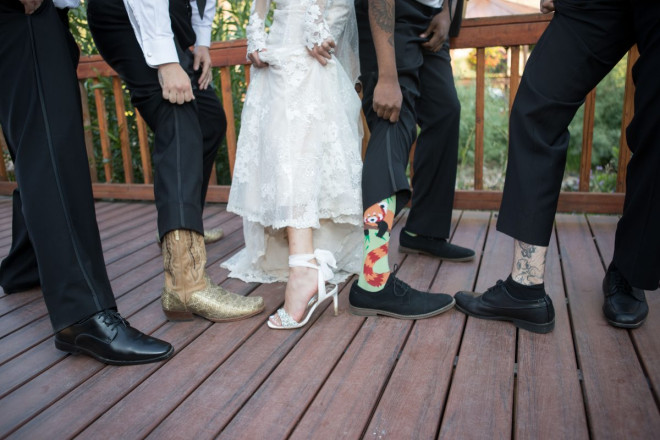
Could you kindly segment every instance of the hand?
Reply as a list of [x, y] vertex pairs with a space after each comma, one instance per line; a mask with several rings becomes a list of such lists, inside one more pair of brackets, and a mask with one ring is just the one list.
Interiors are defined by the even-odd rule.
[[441, 49], [443, 44], [449, 39], [449, 31], [451, 23], [448, 13], [439, 13], [433, 17], [428, 27], [420, 36], [422, 38], [429, 38], [427, 42], [422, 43], [422, 47], [432, 52], [437, 52]]
[[190, 79], [188, 75], [178, 63], [167, 63], [158, 66], [158, 76], [160, 84], [162, 88], [163, 98], [174, 104], [180, 105], [195, 99], [192, 91], [192, 87]]
[[540, 11], [543, 13], [549, 13], [555, 11], [555, 9], [554, 0], [540, 0]]
[[398, 121], [402, 103], [402, 93], [397, 79], [379, 78], [379, 79], [374, 90], [373, 107], [379, 117], [388, 120], [393, 123]]
[[265, 49], [261, 49], [263, 50], [253, 52], [253, 53], [248, 54], [248, 57], [252, 63], [252, 65], [258, 68], [263, 68], [268, 66], [268, 63], [261, 61], [260, 57], [259, 56], [259, 52], [263, 52], [268, 51]]
[[211, 60], [209, 50], [209, 48], [205, 46], [195, 46], [194, 51], [194, 58], [193, 69], [196, 71], [200, 69], [200, 65], [202, 70], [198, 81], [199, 89], [204, 90], [208, 87], [210, 83], [212, 78], [211, 65]]
[[24, 6], [25, 14], [31, 14], [42, 5], [43, 0], [20, 0], [20, 1], [23, 5]]
[[331, 59], [334, 53], [334, 49], [336, 46], [335, 42], [330, 38], [324, 41], [321, 45], [316, 45], [316, 43], [312, 49], [307, 49], [311, 56], [315, 58], [320, 64], [324, 66], [327, 64], [327, 60]]

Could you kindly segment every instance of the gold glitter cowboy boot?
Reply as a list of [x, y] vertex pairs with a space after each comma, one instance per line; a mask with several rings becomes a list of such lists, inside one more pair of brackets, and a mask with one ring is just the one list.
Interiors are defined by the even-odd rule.
[[161, 302], [164, 313], [169, 320], [191, 320], [195, 314], [215, 322], [238, 320], [258, 314], [264, 309], [263, 297], [245, 297], [229, 292], [213, 283], [205, 271], [206, 253], [202, 235], [190, 230], [175, 230], [166, 234], [163, 240], [162, 249], [164, 263], [165, 283], [161, 296]]
[[223, 229], [219, 227], [218, 228], [214, 228], [209, 230], [204, 230], [204, 243], [207, 244], [213, 243], [221, 239], [224, 235]]

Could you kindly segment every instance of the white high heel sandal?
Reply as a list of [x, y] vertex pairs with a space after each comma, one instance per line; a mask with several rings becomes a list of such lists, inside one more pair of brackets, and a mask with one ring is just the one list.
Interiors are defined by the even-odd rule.
[[[314, 254], [298, 254], [289, 256], [289, 267], [307, 267], [317, 269], [318, 273], [318, 286], [316, 295], [310, 299], [308, 306], [308, 310], [302, 322], [295, 321], [282, 307], [276, 311], [282, 325], [277, 325], [271, 319], [276, 315], [272, 315], [268, 320], [268, 326], [273, 329], [295, 329], [304, 326], [309, 320], [316, 308], [327, 299], [332, 297], [333, 301], [335, 317], [338, 313], [338, 286], [330, 283], [331, 288], [328, 291], [324, 280], [333, 278], [334, 274], [331, 268], [336, 268], [336, 262], [332, 253], [326, 250], [316, 249]], [[311, 259], [316, 259], [317, 265], [310, 263]]]

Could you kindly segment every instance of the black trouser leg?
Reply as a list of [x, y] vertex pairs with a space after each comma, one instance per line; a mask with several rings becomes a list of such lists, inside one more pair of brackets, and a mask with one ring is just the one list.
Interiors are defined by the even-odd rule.
[[548, 247], [564, 170], [569, 137], [568, 125], [589, 91], [610, 71], [632, 45], [633, 35], [628, 2], [613, 0], [607, 8], [602, 3], [588, 0], [557, 1], [555, 15], [534, 49], [528, 62], [511, 112], [509, 154], [504, 191], [497, 224], [498, 230], [526, 243]]
[[403, 101], [399, 121], [393, 124], [379, 117], [373, 110], [373, 93], [378, 78], [377, 61], [369, 24], [367, 1], [361, 0], [356, 3], [356, 12], [358, 21], [360, 44], [361, 79], [363, 86], [363, 109], [371, 134], [364, 162], [362, 181], [364, 209], [394, 194], [398, 195], [396, 212], [409, 201], [410, 195], [410, 186], [406, 175], [409, 153], [416, 136], [415, 102], [419, 96], [419, 71], [424, 61], [420, 44], [423, 40], [419, 36], [427, 27], [431, 9], [412, 1], [397, 2], [396, 12], [395, 43], [396, 58], [398, 77], [403, 96]]
[[421, 93], [416, 105], [417, 117], [421, 131], [418, 136], [413, 164], [414, 170], [412, 181], [412, 202], [405, 229], [418, 234], [439, 238], [449, 238], [455, 188], [461, 107], [455, 88], [449, 52], [449, 44], [445, 44], [439, 53], [423, 51], [424, 60], [420, 70]]
[[[210, 87], [205, 90], [194, 89], [195, 99], [197, 107], [199, 124], [202, 132], [203, 146], [203, 172], [201, 202], [203, 207], [205, 202], [211, 173], [215, 171], [215, 161], [220, 144], [225, 135], [227, 124], [225, 113], [214, 89]], [[197, 75], [194, 76], [193, 82], [197, 82]]]
[[[154, 190], [158, 215], [158, 228], [161, 239], [168, 231], [178, 229], [189, 229], [203, 234], [202, 213], [204, 144], [197, 103], [194, 101], [180, 105], [164, 100], [158, 78], [157, 70], [148, 66], [135, 36], [122, 0], [96, 0], [89, 2], [87, 11], [89, 26], [99, 51], [106, 61], [116, 70], [131, 92], [131, 99], [155, 134], [153, 158], [154, 168]], [[181, 66], [193, 77], [193, 57], [189, 50], [180, 47], [174, 34]]]
[[96, 220], [84, 140], [77, 79], [72, 65], [67, 33], [50, 0], [46, 0], [35, 14], [26, 16], [19, 2], [1, 3], [0, 8], [0, 86], [0, 121], [15, 161], [15, 172], [20, 193], [25, 224], [37, 259], [42, 289], [53, 327], [58, 331], [101, 310], [116, 307], [106, 271]]
[[17, 188], [13, 193], [12, 200], [13, 204], [12, 211], [12, 243], [8, 254], [2, 261], [0, 265], [0, 284], [7, 294], [21, 292], [40, 285], [37, 259], [31, 242], [29, 236], [22, 210], [22, 204], [20, 192]]
[[626, 192], [623, 214], [618, 224], [615, 240], [614, 263], [633, 286], [649, 290], [657, 290], [660, 277], [660, 172], [660, 82], [657, 77], [660, 70], [660, 3], [653, 1], [640, 1], [633, 6], [636, 41], [640, 52], [640, 57], [633, 69], [633, 76], [636, 85], [634, 117], [627, 130], [627, 140], [633, 154], [627, 169]]

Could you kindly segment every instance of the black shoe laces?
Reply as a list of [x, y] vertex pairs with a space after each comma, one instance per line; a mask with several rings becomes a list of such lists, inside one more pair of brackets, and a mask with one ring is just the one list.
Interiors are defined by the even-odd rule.
[[611, 272], [611, 279], [612, 283], [616, 289], [621, 289], [625, 293], [629, 295], [632, 293], [632, 287], [622, 275], [621, 273], [615, 270]]
[[400, 268], [399, 264], [394, 264], [393, 270], [390, 275], [393, 279], [394, 284], [393, 288], [393, 292], [395, 296], [405, 296], [411, 288], [408, 284], [397, 278], [396, 275]]
[[99, 315], [103, 320], [104, 324], [108, 326], [109, 328], [114, 329], [119, 326], [127, 327], [130, 325], [127, 320], [124, 319], [117, 311], [111, 310], [104, 310], [99, 313]]

